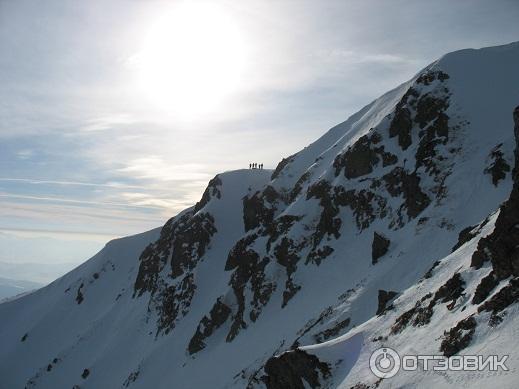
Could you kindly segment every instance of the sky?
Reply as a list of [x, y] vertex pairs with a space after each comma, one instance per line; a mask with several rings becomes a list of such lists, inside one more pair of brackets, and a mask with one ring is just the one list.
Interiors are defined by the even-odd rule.
[[158, 227], [175, 214], [199, 200], [208, 180], [220, 172], [247, 167], [253, 161], [272, 169], [284, 157], [292, 155], [380, 95], [412, 77], [419, 70], [449, 51], [510, 43], [519, 40], [519, 1], [448, 0], [424, 1], [411, 0], [317, 1], [310, 0], [172, 1], [54, 1], [0, 0], [0, 262], [80, 263], [100, 249], [108, 240]]

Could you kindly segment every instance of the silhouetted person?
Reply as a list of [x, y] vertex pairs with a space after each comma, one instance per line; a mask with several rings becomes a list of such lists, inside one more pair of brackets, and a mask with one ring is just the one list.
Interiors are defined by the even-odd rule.
[[252, 163], [249, 163], [249, 169], [253, 168], [252, 167]]

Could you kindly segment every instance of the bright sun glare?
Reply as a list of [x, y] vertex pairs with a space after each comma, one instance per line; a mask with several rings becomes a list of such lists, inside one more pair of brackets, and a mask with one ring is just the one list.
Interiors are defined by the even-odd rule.
[[139, 86], [145, 98], [161, 109], [174, 113], [176, 116], [187, 117], [212, 111], [218, 108], [225, 99], [236, 89], [245, 64], [246, 50], [240, 32], [232, 19], [216, 6], [206, 3], [185, 3], [176, 7], [154, 22], [144, 40], [143, 48], [133, 59], [138, 70]]

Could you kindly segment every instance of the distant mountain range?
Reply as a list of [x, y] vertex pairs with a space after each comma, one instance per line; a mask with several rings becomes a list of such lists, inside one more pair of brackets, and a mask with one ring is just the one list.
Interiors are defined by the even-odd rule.
[[0, 277], [0, 302], [5, 299], [20, 295], [21, 294], [29, 292], [44, 286], [44, 284], [37, 283], [28, 281], [22, 281], [9, 279]]
[[0, 277], [31, 282], [41, 285], [47, 284], [55, 280], [74, 268], [78, 265], [74, 263], [48, 263], [26, 262], [22, 263], [0, 262]]

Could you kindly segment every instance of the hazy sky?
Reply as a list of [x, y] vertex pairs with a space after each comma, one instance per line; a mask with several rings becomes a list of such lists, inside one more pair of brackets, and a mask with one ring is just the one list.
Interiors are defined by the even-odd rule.
[[246, 167], [252, 159], [272, 169], [282, 157], [293, 154], [381, 94], [394, 87], [443, 54], [457, 49], [503, 44], [519, 39], [519, 1], [434, 0], [340, 1], [223, 1], [201, 2], [147, 1], [48, 1], [0, 0], [0, 261], [62, 262], [84, 260], [110, 238], [152, 229], [199, 199], [208, 180], [218, 172]]

